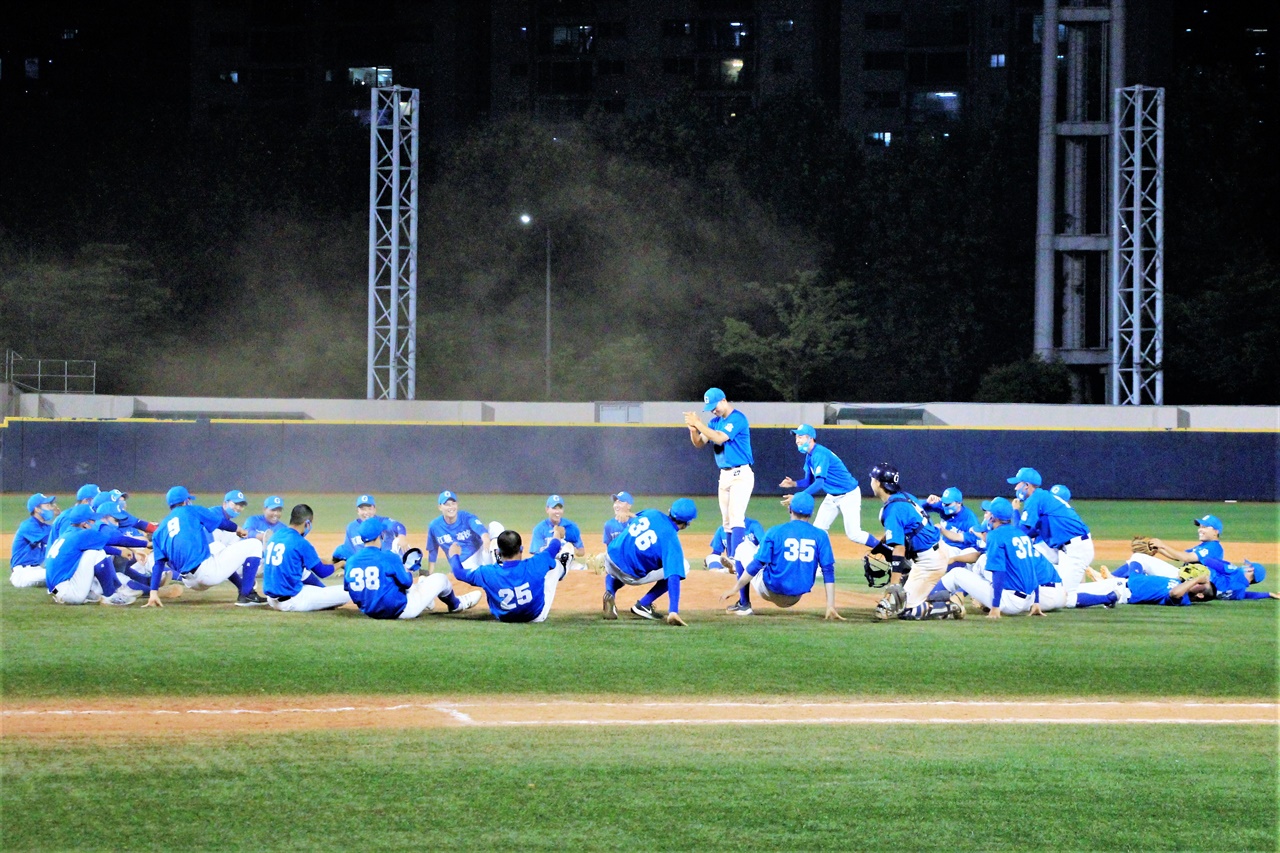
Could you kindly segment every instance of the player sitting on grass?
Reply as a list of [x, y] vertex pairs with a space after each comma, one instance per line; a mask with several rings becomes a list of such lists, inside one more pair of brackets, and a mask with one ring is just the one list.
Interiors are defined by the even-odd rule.
[[572, 548], [561, 547], [559, 551], [561, 564], [572, 570], [585, 570], [588, 566], [576, 558], [585, 558], [585, 548], [580, 529], [576, 523], [564, 517], [565, 508], [563, 500], [560, 495], [552, 494], [546, 500], [546, 518], [533, 528], [530, 543], [530, 552], [535, 554], [544, 551], [552, 539], [559, 539], [573, 546]]
[[478, 587], [484, 591], [491, 613], [498, 621], [508, 623], [538, 623], [546, 620], [553, 604], [557, 585], [568, 571], [560, 560], [561, 551], [572, 548], [564, 539], [552, 538], [545, 549], [523, 560], [522, 539], [517, 531], [505, 530], [497, 536], [498, 558], [497, 564], [483, 565], [473, 570], [464, 568], [460, 558], [461, 550], [456, 543], [450, 547], [448, 554], [449, 565], [456, 579]]
[[[1223, 527], [1221, 520], [1212, 514], [1192, 520], [1196, 526], [1199, 542], [1184, 551], [1171, 547], [1157, 538], [1145, 539], [1141, 537], [1134, 540], [1135, 550], [1126, 564], [1118, 567], [1111, 574], [1125, 578], [1134, 567], [1129, 564], [1136, 564], [1144, 574], [1177, 579], [1181, 573], [1181, 566], [1192, 564], [1206, 564], [1209, 559], [1224, 560], [1224, 553], [1220, 538]], [[1142, 553], [1137, 549], [1140, 544], [1148, 548], [1153, 553]]]
[[68, 511], [64, 528], [59, 538], [49, 546], [44, 563], [47, 589], [58, 604], [77, 605], [98, 601], [106, 605], [127, 606], [137, 597], [121, 588], [111, 556], [120, 552], [110, 542], [120, 537], [109, 527], [99, 527], [100, 516], [87, 505], [77, 505]]
[[264, 548], [263, 567], [263, 589], [271, 608], [287, 612], [306, 612], [335, 608], [351, 602], [351, 598], [343, 587], [326, 587], [320, 579], [332, 575], [335, 568], [323, 563], [315, 549], [306, 539], [313, 526], [314, 515], [310, 505], [300, 504], [292, 508], [289, 524], [271, 535]]
[[489, 531], [473, 513], [459, 509], [458, 497], [453, 491], [446, 490], [439, 493], [437, 505], [440, 515], [430, 522], [426, 540], [426, 549], [429, 573], [434, 572], [438, 553], [442, 550], [448, 550], [454, 543], [461, 547], [461, 562], [467, 568], [476, 568], [483, 564], [492, 562]]
[[166, 569], [172, 570], [174, 579], [180, 579], [187, 589], [204, 590], [228, 580], [239, 589], [236, 606], [258, 606], [266, 604], [266, 599], [255, 593], [254, 586], [262, 554], [262, 542], [252, 538], [240, 539], [214, 553], [211, 547], [212, 531], [219, 530], [233, 533], [238, 528], [220, 507], [202, 507], [191, 504], [194, 498], [184, 486], [174, 486], [168, 492], [165, 499], [171, 511], [161, 522], [152, 542], [154, 548], [149, 598], [145, 606], [162, 607], [159, 590]]
[[624, 534], [615, 538], [606, 553], [605, 567], [604, 620], [617, 619], [615, 594], [620, 585], [653, 585], [630, 610], [633, 614], [649, 620], [659, 620], [663, 618], [653, 610], [653, 604], [663, 593], [669, 596], [670, 608], [665, 620], [668, 625], [683, 626], [687, 624], [678, 616], [681, 580], [686, 577], [687, 565], [678, 533], [697, 517], [697, 505], [687, 497], [674, 501], [667, 514], [655, 509], [642, 510], [629, 524]]
[[445, 603], [450, 613], [463, 611], [475, 605], [481, 596], [478, 590], [459, 597], [453, 591], [448, 574], [438, 573], [420, 577], [415, 581], [396, 552], [379, 547], [385, 528], [383, 519], [372, 516], [363, 521], [356, 533], [361, 545], [346, 562], [343, 587], [349, 592], [351, 600], [367, 616], [377, 619], [412, 619], [424, 612], [434, 612], [436, 601]]
[[286, 524], [282, 521], [283, 509], [283, 498], [274, 495], [266, 498], [263, 504], [263, 512], [248, 519], [245, 523], [244, 528], [249, 535], [257, 538], [265, 544], [275, 533], [285, 528]]
[[790, 498], [789, 506], [790, 521], [772, 528], [766, 532], [753, 558], [745, 568], [734, 587], [720, 598], [724, 600], [737, 597], [740, 590], [749, 584], [759, 597], [783, 608], [794, 606], [802, 596], [812, 590], [818, 569], [822, 572], [826, 596], [825, 620], [844, 620], [835, 608], [834, 557], [828, 533], [809, 523], [814, 507], [813, 496], [801, 491]]
[[46, 577], [43, 564], [54, 519], [57, 513], [56, 497], [37, 493], [30, 496], [26, 504], [28, 516], [19, 526], [15, 534], [11, 551], [11, 584], [20, 588], [43, 585]]

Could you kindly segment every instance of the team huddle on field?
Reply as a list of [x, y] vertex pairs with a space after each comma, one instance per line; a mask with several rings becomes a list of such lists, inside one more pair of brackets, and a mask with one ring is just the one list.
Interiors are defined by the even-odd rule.
[[[680, 586], [690, 568], [679, 535], [698, 515], [694, 501], [681, 497], [668, 508], [633, 511], [634, 498], [625, 491], [613, 494], [613, 516], [603, 525], [603, 552], [587, 556], [579, 525], [564, 517], [564, 500], [554, 493], [546, 499], [546, 517], [533, 530], [526, 555], [522, 535], [460, 509], [456, 493], [442, 490], [423, 550], [409, 547], [405, 524], [379, 515], [372, 494], [356, 497], [356, 515], [327, 563], [307, 539], [315, 520], [311, 506], [299, 502], [286, 514], [281, 496], [266, 497], [262, 513], [237, 524], [249, 502], [241, 490], [228, 491], [220, 506], [200, 506], [184, 486], [173, 486], [166, 495], [168, 514], [155, 523], [130, 514], [125, 493], [87, 484], [77, 491], [75, 505], [60, 513], [54, 497], [37, 492], [27, 500], [28, 516], [17, 529], [11, 555], [11, 583], [18, 587], [44, 587], [56, 603], [128, 606], [146, 595], [146, 607], [227, 582], [235, 586], [238, 606], [267, 606], [285, 612], [318, 611], [353, 605], [372, 619], [411, 619], [430, 612], [461, 613], [485, 599], [494, 618], [503, 622], [543, 622], [550, 613], [558, 584], [570, 570], [592, 568], [604, 574], [603, 618], [618, 619], [616, 595], [623, 586], [648, 587], [629, 612], [638, 617], [680, 626]], [[805, 465], [800, 479], [782, 478], [789, 520], [768, 530], [746, 515], [754, 484], [749, 423], [718, 388], [704, 395], [704, 411], [684, 413], [690, 440], [696, 448], [711, 447], [719, 473], [718, 494], [722, 524], [713, 536], [704, 567], [736, 574], [736, 584], [723, 595], [733, 616], [753, 616], [752, 594], [779, 607], [793, 607], [823, 577], [826, 620], [843, 620], [835, 605], [835, 554], [827, 531], [840, 515], [849, 540], [867, 549], [863, 562], [868, 585], [885, 587], [873, 614], [877, 620], [960, 619], [967, 614], [966, 596], [992, 618], [1119, 604], [1188, 605], [1196, 601], [1280, 598], [1280, 594], [1250, 591], [1267, 573], [1259, 563], [1226, 561], [1221, 541], [1223, 523], [1213, 514], [1194, 519], [1199, 541], [1183, 552], [1156, 539], [1136, 539], [1132, 556], [1116, 569], [1093, 570], [1094, 544], [1065, 484], [1043, 489], [1040, 472], [1026, 466], [1007, 479], [1015, 495], [984, 501], [980, 520], [955, 486], [922, 500], [902, 490], [898, 468], [885, 462], [870, 469], [869, 490], [880, 501], [879, 536], [862, 529], [860, 485], [837, 454], [817, 443], [816, 429], [804, 423], [792, 431]], [[454, 592], [453, 579], [477, 588], [461, 595]], [[434, 571], [442, 552], [450, 571]], [[666, 595], [666, 614], [654, 607]], [[342, 583], [324, 583], [340, 571]]]

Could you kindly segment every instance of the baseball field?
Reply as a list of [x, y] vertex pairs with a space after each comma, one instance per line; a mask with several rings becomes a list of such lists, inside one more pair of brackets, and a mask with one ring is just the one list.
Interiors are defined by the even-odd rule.
[[[550, 620], [540, 625], [498, 625], [484, 608], [402, 622], [369, 620], [352, 609], [302, 615], [235, 607], [232, 588], [185, 594], [160, 609], [56, 606], [41, 590], [0, 585], [3, 849], [436, 849], [1277, 850], [1280, 601], [1219, 602], [1182, 608], [1125, 605], [989, 621], [972, 608], [964, 621], [877, 624], [857, 548], [834, 529], [841, 623], [823, 622], [820, 591], [789, 611], [762, 604], [749, 619], [726, 616], [718, 600], [730, 577], [697, 569], [719, 517], [712, 498], [698, 498], [699, 516], [682, 537], [692, 565], [680, 608], [690, 626], [681, 629], [630, 617], [600, 620], [601, 576], [572, 571], [561, 585]], [[1155, 535], [1186, 548], [1196, 539], [1192, 519], [1210, 512], [1222, 518], [1227, 558], [1258, 560], [1272, 573], [1257, 589], [1278, 590], [1280, 508], [1273, 504], [1079, 501], [1075, 504], [1097, 540], [1097, 565], [1122, 562], [1133, 534]], [[461, 495], [462, 508], [526, 533], [541, 519], [544, 496]], [[354, 514], [353, 495], [285, 495], [286, 506], [304, 500], [316, 509], [316, 547], [327, 556]], [[404, 522], [420, 548], [435, 496], [378, 495], [379, 512]], [[580, 522], [589, 551], [600, 550], [599, 529], [610, 512], [609, 496], [566, 496], [567, 517]], [[777, 500], [756, 497], [749, 514], [768, 527], [785, 519]], [[161, 495], [130, 496], [131, 511], [156, 521], [164, 515]], [[24, 518], [24, 495], [3, 495], [0, 510], [9, 532]], [[638, 497], [637, 507], [668, 507], [672, 497]], [[863, 525], [874, 529], [873, 499], [864, 501]], [[618, 598], [621, 612], [639, 595], [627, 589]]]

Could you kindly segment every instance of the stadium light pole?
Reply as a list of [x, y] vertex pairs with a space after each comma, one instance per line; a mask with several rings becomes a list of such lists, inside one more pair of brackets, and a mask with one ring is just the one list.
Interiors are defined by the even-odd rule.
[[[545, 364], [545, 389], [546, 399], [550, 402], [552, 393], [551, 376], [551, 265], [552, 245], [550, 228], [548, 224], [545, 228], [545, 352], [544, 360]], [[533, 222], [533, 217], [526, 213], [519, 216], [521, 223], [529, 227]]]

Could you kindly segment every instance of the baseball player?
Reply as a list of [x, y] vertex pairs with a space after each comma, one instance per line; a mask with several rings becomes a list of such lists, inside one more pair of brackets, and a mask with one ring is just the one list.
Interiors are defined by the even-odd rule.
[[283, 501], [281, 497], [273, 495], [265, 499], [263, 505], [263, 513], [251, 517], [244, 523], [244, 528], [248, 535], [258, 539], [265, 544], [274, 534], [286, 528], [286, 524], [282, 521], [283, 509]]
[[675, 501], [667, 514], [655, 509], [642, 510], [634, 517], [624, 533], [613, 540], [605, 555], [605, 592], [603, 600], [605, 620], [617, 619], [615, 594], [620, 585], [653, 585], [630, 610], [634, 615], [651, 620], [662, 619], [653, 609], [653, 604], [663, 593], [669, 596], [670, 608], [664, 622], [676, 626], [687, 625], [678, 614], [681, 580], [686, 577], [687, 565], [678, 535], [697, 515], [696, 503], [686, 497]]
[[[937, 513], [942, 520], [937, 524], [944, 543], [958, 551], [975, 545], [973, 529], [979, 526], [979, 522], [975, 514], [963, 504], [964, 496], [958, 487], [948, 487], [941, 496], [930, 494], [923, 505], [927, 513]], [[958, 565], [954, 562], [949, 564], [949, 568]]]
[[488, 528], [472, 513], [460, 510], [457, 495], [448, 489], [438, 495], [439, 517], [433, 519], [429, 526], [426, 541], [426, 549], [430, 574], [434, 572], [438, 551], [447, 550], [455, 543], [460, 546], [462, 564], [467, 568], [474, 569], [480, 565], [492, 562]]
[[[739, 560], [737, 552], [729, 552], [725, 529], [723, 525], [717, 528], [710, 541], [708, 554], [704, 559], [704, 566], [711, 571], [724, 572], [731, 571], [735, 560]], [[757, 519], [745, 518], [745, 534], [738, 548], [742, 553], [744, 567], [748, 564], [765, 535], [764, 527]]]
[[546, 501], [546, 518], [533, 529], [530, 542], [530, 552], [536, 554], [544, 550], [553, 538], [561, 539], [573, 546], [572, 550], [565, 548], [559, 548], [560, 561], [568, 569], [585, 569], [586, 565], [574, 559], [584, 557], [585, 549], [579, 526], [574, 522], [564, 518], [564, 502], [559, 494], [551, 494]]
[[1068, 600], [1077, 589], [1094, 557], [1094, 547], [1088, 528], [1068, 501], [1041, 488], [1042, 478], [1037, 470], [1024, 466], [1006, 481], [1015, 486], [1015, 494], [1020, 504], [1019, 524], [1035, 541], [1036, 547], [1056, 566], [1065, 586]]
[[[212, 510], [220, 510], [228, 521], [233, 521], [241, 516], [247, 506], [247, 499], [242, 490], [234, 489], [227, 492], [220, 507], [208, 507]], [[210, 531], [214, 543], [219, 546], [226, 547], [234, 544], [239, 540], [247, 537], [248, 533], [237, 524], [233, 524], [231, 529], [220, 527]]]
[[1150, 544], [1157, 549], [1157, 555], [1135, 553], [1129, 556], [1129, 562], [1112, 571], [1112, 575], [1124, 577], [1128, 572], [1130, 564], [1137, 563], [1145, 574], [1176, 578], [1180, 576], [1180, 566], [1166, 560], [1174, 561], [1179, 564], [1205, 564], [1211, 559], [1220, 561], [1224, 559], [1223, 547], [1220, 539], [1223, 528], [1222, 521], [1216, 516], [1210, 514], [1192, 520], [1197, 527], [1198, 543], [1183, 551], [1179, 551], [1157, 538], [1150, 539]]
[[450, 548], [448, 558], [454, 578], [483, 589], [491, 613], [497, 621], [509, 623], [543, 623], [550, 613], [558, 583], [568, 572], [560, 560], [561, 552], [572, 547], [565, 539], [552, 538], [542, 550], [523, 560], [522, 541], [519, 532], [507, 530], [497, 536], [499, 563], [468, 569], [464, 567], [460, 558], [461, 550], [456, 543]]
[[1113, 607], [1118, 604], [1143, 604], [1177, 606], [1189, 606], [1193, 600], [1204, 601], [1211, 584], [1210, 577], [1204, 574], [1184, 581], [1178, 579], [1134, 573], [1126, 577], [1109, 577], [1101, 581], [1080, 584], [1077, 590], [1078, 596], [1076, 607], [1081, 608], [1099, 605]]
[[[377, 513], [376, 499], [372, 495], [364, 494], [356, 497], [356, 518], [347, 525], [343, 542], [333, 552], [331, 560], [335, 566], [343, 562], [356, 552], [363, 545], [359, 532], [362, 523], [369, 518], [381, 518]], [[392, 550], [394, 535], [389, 529], [390, 519], [382, 519], [384, 523], [384, 532], [382, 546], [384, 550]]]
[[[728, 533], [728, 554], [735, 554], [745, 535], [745, 522], [749, 501], [754, 488], [753, 456], [751, 447], [749, 424], [745, 415], [730, 404], [720, 388], [710, 388], [703, 396], [703, 413], [712, 412], [714, 416], [704, 425], [696, 412], [683, 413], [692, 444], [699, 449], [711, 444], [719, 475], [718, 494], [723, 526]], [[749, 591], [745, 586], [740, 592], [739, 602], [730, 608], [750, 609]]]
[[619, 535], [624, 531], [634, 514], [633, 510], [634, 498], [629, 492], [621, 491], [611, 496], [613, 503], [613, 516], [604, 523], [602, 539], [605, 549]]
[[47, 548], [51, 541], [49, 537], [57, 512], [56, 497], [37, 493], [30, 496], [26, 504], [28, 516], [18, 527], [12, 545], [10, 562], [11, 566], [10, 580], [13, 586], [20, 588], [37, 586], [45, 583], [45, 570], [43, 564]]
[[[799, 482], [788, 476], [779, 485], [784, 488], [800, 488], [815, 499], [820, 491], [826, 494], [813, 522], [821, 530], [828, 531], [837, 516], [842, 515], [846, 537], [858, 544], [873, 548], [879, 540], [862, 529], [860, 517], [861, 495], [859, 484], [839, 457], [827, 447], [817, 444], [815, 427], [802, 423], [793, 431], [797, 449], [805, 458], [803, 475]], [[783, 496], [785, 506], [793, 496]]]
[[790, 521], [772, 528], [766, 532], [753, 558], [745, 568], [734, 588], [722, 596], [722, 600], [727, 600], [748, 584], [763, 599], [783, 608], [794, 606], [802, 596], [812, 590], [818, 569], [821, 569], [826, 595], [826, 611], [823, 619], [844, 621], [835, 606], [834, 557], [828, 533], [810, 522], [814, 507], [813, 496], [805, 491], [794, 495], [789, 503]]
[[[85, 484], [80, 487], [76, 494], [76, 502], [72, 505], [88, 505], [101, 491], [97, 484]], [[57, 513], [52, 523], [52, 528], [49, 533], [48, 543], [52, 543], [58, 538], [65, 524], [65, 512]]]
[[152, 569], [150, 594], [146, 606], [163, 607], [158, 591], [166, 564], [188, 589], [203, 590], [225, 581], [235, 583], [239, 591], [236, 606], [260, 606], [268, 602], [254, 591], [254, 584], [263, 553], [263, 543], [255, 538], [243, 538], [214, 552], [211, 532], [217, 530], [234, 533], [237, 525], [219, 508], [193, 506], [193, 497], [185, 487], [175, 486], [167, 492], [166, 501], [170, 509], [153, 538], [154, 560]]
[[[351, 598], [344, 587], [326, 587], [318, 580], [333, 575], [334, 566], [324, 564], [313, 546], [306, 539], [314, 524], [314, 514], [310, 505], [300, 504], [292, 508], [289, 523], [273, 533], [266, 543], [263, 552], [263, 589], [270, 607], [284, 612], [304, 612], [331, 609], [351, 602]], [[318, 583], [310, 584], [304, 581], [314, 577]]]
[[869, 476], [873, 492], [883, 503], [879, 518], [885, 529], [883, 547], [890, 550], [890, 583], [885, 589], [885, 596], [876, 606], [875, 617], [880, 620], [895, 618], [918, 620], [927, 618], [934, 613], [928, 597], [946, 569], [947, 560], [940, 545], [940, 532], [928, 522], [927, 515], [914, 497], [900, 491], [900, 473], [890, 463], [881, 463], [871, 469]]
[[[964, 592], [989, 610], [988, 618], [994, 619], [1031, 612], [1042, 616], [1046, 609], [1058, 609], [1063, 605], [1057, 600], [1047, 608], [1039, 606], [1042, 589], [1046, 586], [1056, 590], [1060, 588], [1057, 574], [1047, 559], [1035, 549], [1029, 536], [1013, 522], [1015, 513], [1011, 503], [1002, 496], [981, 504], [989, 517], [988, 524], [991, 529], [986, 536], [986, 571], [990, 573], [991, 581], [966, 568], [953, 568], [943, 576], [941, 583], [949, 593]], [[950, 604], [953, 618], [963, 618], [963, 606], [955, 613], [958, 602], [954, 598]]]
[[66, 512], [67, 519], [62, 534], [49, 545], [44, 562], [47, 589], [58, 604], [79, 605], [96, 601], [106, 605], [127, 606], [137, 599], [121, 588], [110, 555], [120, 553], [110, 542], [114, 535], [98, 526], [99, 516], [87, 505], [76, 505]]
[[363, 521], [356, 535], [362, 543], [346, 562], [343, 585], [353, 603], [367, 616], [377, 619], [413, 619], [425, 612], [434, 612], [437, 600], [444, 602], [449, 613], [466, 610], [478, 603], [481, 593], [477, 590], [460, 597], [454, 593], [447, 573], [437, 573], [420, 577], [415, 581], [397, 554], [378, 545], [385, 535], [384, 521], [374, 515]]
[[1266, 576], [1266, 568], [1257, 562], [1247, 560], [1241, 565], [1235, 565], [1222, 560], [1210, 557], [1205, 559], [1204, 564], [1209, 569], [1210, 587], [1208, 591], [1195, 594], [1200, 596], [1200, 600], [1214, 600], [1233, 601], [1263, 599], [1280, 599], [1280, 592], [1255, 592], [1248, 590], [1249, 586], [1264, 581]]

